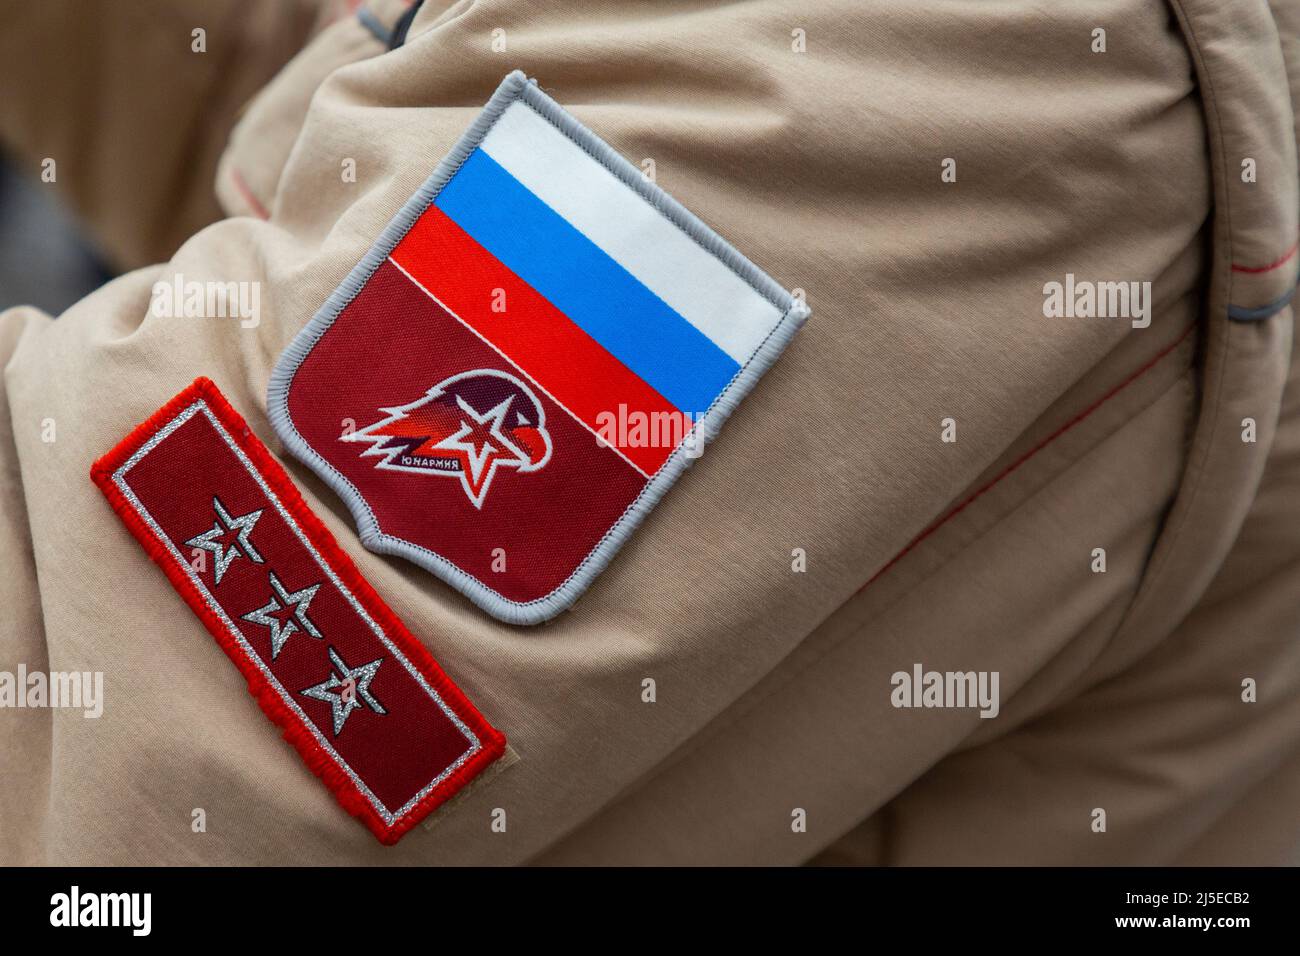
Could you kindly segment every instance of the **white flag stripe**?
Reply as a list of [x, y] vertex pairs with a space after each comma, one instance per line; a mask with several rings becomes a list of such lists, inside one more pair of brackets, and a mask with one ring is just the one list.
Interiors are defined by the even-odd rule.
[[781, 318], [782, 312], [734, 272], [524, 102], [511, 103], [479, 146], [485, 153], [742, 366]]

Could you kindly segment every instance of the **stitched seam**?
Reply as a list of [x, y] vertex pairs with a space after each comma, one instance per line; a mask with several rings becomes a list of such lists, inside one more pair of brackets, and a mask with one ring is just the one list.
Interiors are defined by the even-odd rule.
[[[1224, 399], [1222, 386], [1231, 331], [1229, 327], [1222, 332], [1221, 360], [1216, 365], [1208, 353], [1213, 345], [1213, 335], [1207, 335], [1206, 388], [1213, 397], [1213, 407], [1202, 412], [1202, 419], [1210, 424], [1199, 450], [1195, 438], [1186, 468], [1187, 481], [1177, 498], [1190, 503], [1180, 510], [1177, 499], [1171, 512], [1169, 525], [1157, 541], [1138, 593], [1114, 631], [1118, 635], [1144, 604], [1153, 589], [1152, 583], [1164, 570], [1200, 491], [1206, 462], [1220, 424]], [[1204, 83], [1210, 97], [1201, 96], [1207, 119], [1212, 123], [1219, 146], [1219, 156], [1211, 155], [1212, 171], [1217, 172], [1220, 184], [1227, 181], [1223, 160], [1226, 150], [1213, 84], [1197, 37], [1181, 0], [1169, 0], [1176, 13], [1195, 63], [1198, 76]], [[1228, 191], [1225, 186], [1223, 201], [1227, 253], [1222, 279], [1226, 298], [1231, 296], [1232, 234], [1229, 209]]]
[[1106, 393], [1019, 457], [991, 479], [925, 529], [861, 586], [855, 594], [860, 594], [919, 545], [989, 491], [1020, 468], [1057, 439], [1082, 422], [1127, 387], [1151, 369], [1184, 342], [1198, 324], [1193, 322], [1175, 341], [1165, 347], [1143, 365]]

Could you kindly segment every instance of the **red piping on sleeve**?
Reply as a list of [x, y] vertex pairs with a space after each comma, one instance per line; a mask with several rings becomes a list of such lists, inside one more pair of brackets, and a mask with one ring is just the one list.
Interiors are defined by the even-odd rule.
[[1300, 248], [1300, 240], [1276, 260], [1263, 266], [1252, 267], [1233, 264], [1231, 268], [1233, 272], [1247, 274], [1259, 274], [1268, 272], [1280, 267], [1290, 260]]
[[1018, 469], [1050, 444], [1083, 421], [1104, 404], [1155, 366], [1185, 340], [1197, 326], [1193, 322], [1175, 341], [1164, 348], [1143, 365], [1089, 406], [1070, 419], [1055, 431], [1010, 464], [1003, 470], [956, 505], [923, 531], [891, 559], [856, 592], [861, 593], [902, 559], [906, 555], [991, 489]]
[[230, 173], [232, 181], [241, 196], [249, 206], [256, 217], [265, 220], [270, 218], [269, 212], [252, 191], [238, 170], [232, 168]]

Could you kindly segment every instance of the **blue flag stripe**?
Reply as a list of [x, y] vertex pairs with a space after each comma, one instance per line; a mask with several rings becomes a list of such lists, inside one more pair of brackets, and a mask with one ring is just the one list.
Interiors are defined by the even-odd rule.
[[480, 148], [474, 151], [436, 198], [436, 205], [499, 261], [558, 308], [605, 349], [683, 412], [704, 413], [736, 373], [740, 366], [714, 342], [655, 295], [609, 255], [527, 189]]

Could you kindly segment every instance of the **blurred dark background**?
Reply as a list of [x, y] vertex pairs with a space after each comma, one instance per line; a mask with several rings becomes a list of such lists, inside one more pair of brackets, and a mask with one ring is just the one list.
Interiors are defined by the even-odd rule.
[[[235, 124], [252, 97], [325, 25], [355, 12], [355, 0], [0, 0], [0, 309], [28, 303], [57, 316], [115, 274], [167, 260], [188, 237], [225, 214], [215, 195], [218, 161]], [[50, 165], [52, 183], [42, 177], [44, 163]]]
[[0, 155], [0, 310], [16, 305], [31, 304], [55, 316], [110, 279], [114, 274], [52, 186], [41, 183], [38, 175], [24, 175], [10, 157]]

